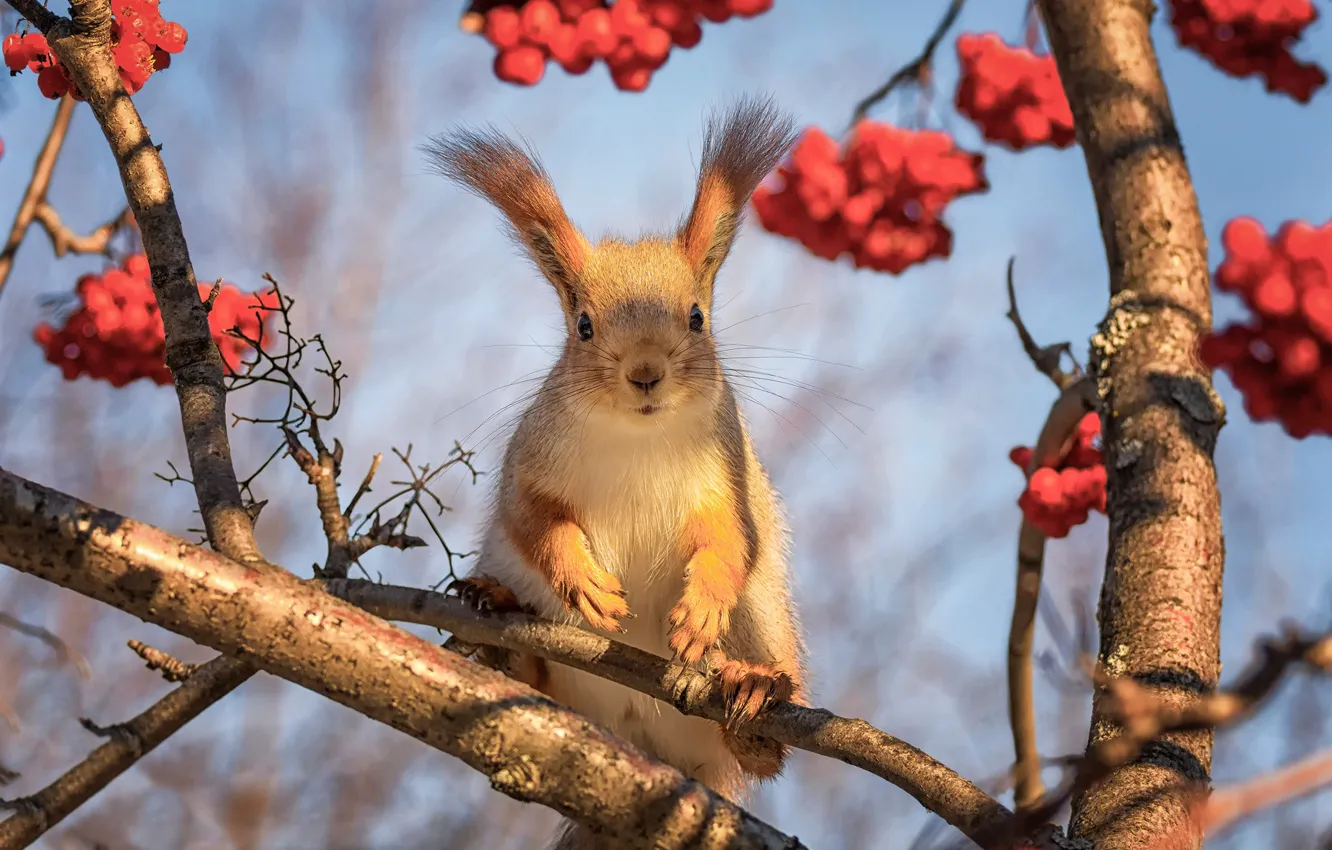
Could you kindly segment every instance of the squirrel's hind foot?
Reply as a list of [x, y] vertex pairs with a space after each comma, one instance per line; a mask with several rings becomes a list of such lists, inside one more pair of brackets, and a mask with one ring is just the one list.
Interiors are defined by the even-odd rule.
[[518, 611], [533, 613], [528, 607], [521, 604], [513, 591], [494, 578], [486, 575], [476, 575], [465, 578], [455, 579], [446, 586], [445, 593], [455, 595], [472, 609], [482, 613], [494, 612], [499, 613]]
[[769, 665], [735, 659], [724, 659], [717, 664], [716, 673], [722, 684], [722, 693], [727, 709], [726, 726], [733, 729], [754, 719], [775, 702], [789, 701], [794, 694], [794, 685], [790, 676]]

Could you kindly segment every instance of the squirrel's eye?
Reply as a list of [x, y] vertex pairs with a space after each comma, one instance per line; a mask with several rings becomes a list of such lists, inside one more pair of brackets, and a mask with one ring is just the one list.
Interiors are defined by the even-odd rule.
[[576, 324], [576, 328], [579, 338], [583, 341], [587, 341], [593, 338], [593, 329], [591, 321], [589, 317], [586, 313], [582, 313], [579, 317]]
[[689, 317], [689, 327], [691, 331], [697, 333], [701, 332], [704, 326], [704, 317], [702, 312], [697, 304], [692, 306]]

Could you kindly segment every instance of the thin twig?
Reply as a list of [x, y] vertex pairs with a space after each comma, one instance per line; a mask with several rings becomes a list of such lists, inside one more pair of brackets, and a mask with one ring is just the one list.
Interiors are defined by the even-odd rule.
[[[1070, 343], [1064, 342], [1043, 346], [1038, 345], [1024, 324], [1018, 309], [1013, 274], [1015, 257], [1009, 260], [1007, 267], [1006, 281], [1009, 306], [1006, 316], [1013, 324], [1018, 334], [1024, 351], [1038, 371], [1050, 378], [1059, 390], [1062, 391], [1083, 378], [1083, 370], [1073, 357]], [[1064, 355], [1068, 355], [1073, 362], [1073, 368], [1068, 372], [1063, 371], [1061, 364]]]
[[200, 713], [229, 693], [252, 675], [250, 666], [219, 656], [203, 666], [184, 684], [127, 723], [109, 728], [119, 730], [78, 764], [41, 790], [20, 800], [0, 801], [0, 807], [16, 812], [0, 824], [0, 846], [5, 849], [27, 847]]
[[1250, 780], [1212, 791], [1202, 806], [1198, 816], [1202, 830], [1211, 838], [1231, 827], [1240, 820], [1258, 813], [1302, 798], [1332, 785], [1332, 748]]
[[[1024, 516], [1021, 522], [1018, 543], [1014, 605], [1010, 626], [1007, 657], [1008, 702], [1015, 757], [1015, 805], [1021, 813], [1039, 803], [1045, 792], [1041, 777], [1041, 760], [1037, 742], [1033, 660], [1035, 621], [1041, 591], [1046, 534]], [[1062, 381], [1043, 369], [1062, 388], [1043, 425], [1025, 474], [1029, 478], [1039, 468], [1055, 464], [1067, 451], [1078, 424], [1091, 407], [1095, 391], [1094, 383], [1085, 379]], [[1010, 260], [1009, 270], [1010, 318], [1017, 328], [1025, 349], [1040, 369], [1039, 353], [1052, 350], [1037, 347], [1020, 319], [1013, 296]], [[1058, 355], [1052, 368], [1058, 372]]]
[[45, 628], [28, 624], [9, 614], [0, 611], [0, 627], [4, 627], [41, 641], [54, 650], [62, 662], [73, 665], [82, 679], [88, 680], [91, 675], [91, 669], [85, 658], [61, 638]]
[[930, 36], [923, 50], [916, 58], [893, 74], [888, 81], [872, 92], [856, 105], [848, 129], [852, 129], [867, 116], [869, 110], [883, 100], [900, 85], [921, 81], [928, 76], [935, 51], [955, 22], [965, 4], [965, 0], [952, 0], [944, 15]]
[[1109, 678], [1102, 672], [1096, 672], [1097, 683], [1108, 690], [1105, 713], [1124, 730], [1117, 735], [1094, 744], [1078, 763], [1073, 778], [1026, 813], [1029, 824], [1046, 820], [1067, 801], [1137, 757], [1147, 743], [1169, 733], [1212, 729], [1236, 723], [1250, 716], [1271, 693], [1291, 666], [1302, 665], [1323, 673], [1332, 672], [1332, 634], [1309, 637], [1288, 629], [1281, 638], [1264, 640], [1259, 643], [1256, 657], [1232, 687], [1184, 704], [1163, 701], [1138, 682], [1126, 677]]
[[145, 661], [148, 668], [161, 672], [163, 678], [170, 682], [185, 682], [202, 666], [196, 663], [185, 663], [162, 651], [154, 648], [138, 640], [130, 640], [127, 645]]
[[[76, 103], [71, 96], [65, 95], [59, 102], [48, 134], [34, 165], [32, 176], [20, 204], [5, 244], [0, 250], [0, 294], [2, 294], [13, 267], [15, 257], [36, 214], [39, 205], [44, 199], [49, 188], [54, 167], [66, 137]], [[40, 19], [57, 17], [35, 2], [11, 3], [14, 7], [35, 23]]]
[[133, 224], [133, 216], [128, 207], [111, 219], [86, 235], [74, 232], [64, 224], [58, 212], [47, 201], [41, 200], [34, 213], [34, 220], [41, 224], [48, 235], [56, 258], [70, 254], [95, 254], [110, 255], [111, 240], [120, 230]]

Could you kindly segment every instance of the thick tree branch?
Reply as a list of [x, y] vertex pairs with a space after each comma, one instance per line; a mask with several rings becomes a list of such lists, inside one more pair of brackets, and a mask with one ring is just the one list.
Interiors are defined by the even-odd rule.
[[[1201, 337], [1211, 330], [1210, 278], [1201, 216], [1150, 34], [1155, 4], [1141, 0], [1039, 1], [1047, 35], [1072, 112], [1096, 201], [1107, 258], [1111, 297], [1108, 313], [1092, 343], [1090, 370], [1097, 383], [1108, 480], [1109, 546], [1100, 606], [1100, 664], [1113, 678], [1131, 677], [1164, 702], [1184, 709], [1215, 689], [1219, 670], [1219, 628], [1224, 550], [1213, 451], [1225, 415], [1223, 406], [1196, 354]], [[1156, 836], [1189, 834], [1179, 847], [1200, 847], [1202, 834], [1192, 824], [1183, 787], [1209, 781], [1213, 733], [1204, 729], [1169, 734], [1074, 801], [1073, 834], [1092, 838], [1098, 849], [1142, 848]], [[1089, 741], [1091, 748], [1119, 733], [1106, 690], [1097, 689]]]
[[[358, 580], [326, 581], [328, 591], [386, 619], [424, 624], [448, 631], [465, 644], [495, 646], [535, 655], [591, 673], [677, 706], [682, 712], [714, 720], [726, 719], [719, 689], [708, 677], [659, 657], [592, 632], [517, 613], [478, 615], [462, 602], [441, 593]], [[877, 775], [912, 795], [924, 806], [982, 846], [1001, 846], [1009, 838], [1014, 819], [1008, 810], [969, 781], [911, 745], [881, 731], [862, 720], [842, 718], [825, 711], [782, 702], [770, 708], [748, 726], [746, 731], [850, 764]], [[1058, 846], [1048, 834], [1031, 840], [1045, 846]]]
[[15, 850], [28, 846], [199, 714], [252, 676], [252, 668], [221, 656], [199, 668], [186, 682], [148, 709], [116, 729], [116, 733], [81, 762], [47, 786], [29, 797], [4, 802], [0, 807], [12, 809], [15, 813], [0, 824], [0, 850]]
[[700, 785], [528, 687], [416, 637], [265, 562], [239, 563], [165, 533], [0, 470], [0, 562], [99, 600], [257, 666], [398, 729], [459, 758], [488, 776], [497, 790], [524, 801], [542, 803], [631, 847], [792, 850], [802, 846]]
[[[31, 179], [21, 201], [4, 246], [0, 250], [0, 294], [2, 294], [13, 267], [15, 257], [36, 214], [48, 191], [54, 167], [66, 137], [76, 102], [67, 94], [59, 101], [51, 127], [35, 162]], [[54, 18], [48, 11], [34, 2], [35, 9]], [[12, 4], [22, 12], [27, 4]]]

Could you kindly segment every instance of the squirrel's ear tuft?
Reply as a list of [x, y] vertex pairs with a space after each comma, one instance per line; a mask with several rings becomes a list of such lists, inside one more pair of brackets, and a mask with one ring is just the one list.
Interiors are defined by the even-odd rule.
[[547, 174], [534, 153], [493, 128], [461, 129], [434, 137], [423, 148], [434, 171], [456, 182], [493, 204], [506, 217], [514, 236], [527, 250], [541, 271], [556, 288], [567, 311], [572, 313], [577, 303], [576, 287], [591, 249], [587, 240], [570, 221]]
[[708, 121], [695, 199], [689, 216], [678, 235], [680, 246], [700, 281], [710, 293], [717, 273], [729, 252], [736, 236], [745, 205], [760, 182], [778, 163], [795, 141], [796, 131], [793, 119], [777, 108], [771, 98], [744, 97], [720, 114], [714, 113]]

